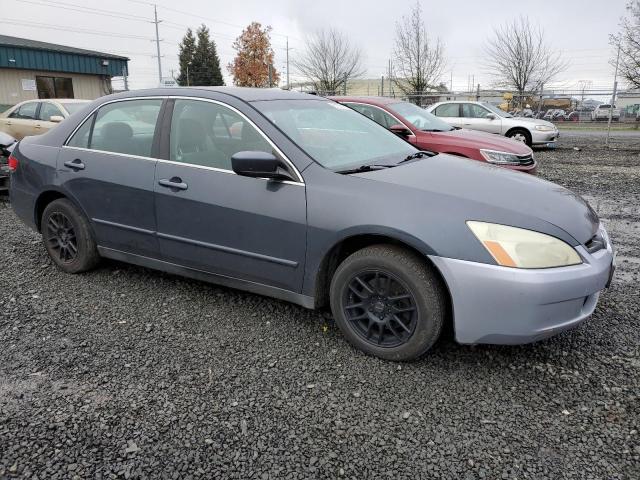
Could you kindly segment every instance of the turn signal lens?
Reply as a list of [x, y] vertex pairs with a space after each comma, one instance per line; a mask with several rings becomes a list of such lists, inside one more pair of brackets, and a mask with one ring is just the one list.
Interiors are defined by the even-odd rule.
[[12, 155], [10, 155], [8, 159], [8, 167], [10, 172], [14, 172], [17, 170], [18, 166], [18, 161], [16, 157]]
[[497, 224], [474, 221], [466, 221], [467, 225], [499, 265], [503, 266], [528, 269], [557, 267], [574, 265], [583, 263], [576, 250], [566, 243], [552, 236], [529, 230]]

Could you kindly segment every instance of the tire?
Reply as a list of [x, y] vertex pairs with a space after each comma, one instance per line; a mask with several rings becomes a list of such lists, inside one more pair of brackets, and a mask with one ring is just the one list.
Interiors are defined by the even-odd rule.
[[524, 143], [531, 148], [532, 143], [531, 134], [525, 129], [520, 128], [516, 128], [508, 132], [507, 137]]
[[[331, 308], [336, 322], [349, 342], [364, 352], [387, 360], [400, 361], [414, 360], [426, 353], [438, 339], [442, 330], [446, 315], [447, 295], [437, 275], [424, 258], [402, 248], [391, 245], [374, 245], [355, 252], [344, 260], [338, 267], [332, 279], [330, 289]], [[408, 294], [412, 298], [400, 298]]]
[[41, 221], [41, 228], [44, 245], [49, 255], [58, 268], [68, 273], [79, 273], [87, 271], [93, 268], [98, 264], [100, 259], [90, 226], [88, 221], [81, 211], [72, 203], [65, 198], [52, 201], [44, 210]]

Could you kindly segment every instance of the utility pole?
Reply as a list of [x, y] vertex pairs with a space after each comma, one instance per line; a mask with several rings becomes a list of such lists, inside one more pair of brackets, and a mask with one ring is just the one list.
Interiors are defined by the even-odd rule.
[[344, 74], [343, 91], [343, 95], [346, 96], [347, 94], [347, 82], [348, 76], [347, 78], [347, 73]]
[[287, 90], [290, 90], [290, 76], [289, 71], [290, 73], [289, 64], [289, 48], [288, 35], [286, 38], [286, 59], [287, 79]]
[[380, 96], [384, 97], [384, 75], [382, 75], [381, 80], [381, 94]]
[[477, 84], [476, 97], [476, 101], [480, 101], [480, 84]]
[[155, 39], [157, 51], [158, 69], [159, 81], [159, 85], [162, 81], [162, 68], [161, 64], [160, 45], [159, 30], [158, 26], [161, 21], [158, 20], [157, 11], [157, 7], [154, 3], [154, 20], [156, 37]]
[[453, 72], [451, 69], [450, 76], [450, 92], [453, 92], [453, 86], [452, 88], [453, 78]]
[[608, 148], [609, 144], [612, 116], [617, 92], [617, 76], [619, 64], [620, 51], [621, 47], [620, 41], [619, 39], [617, 54], [614, 78], [613, 93], [610, 105], [609, 111], [607, 133], [606, 142], [605, 144]]

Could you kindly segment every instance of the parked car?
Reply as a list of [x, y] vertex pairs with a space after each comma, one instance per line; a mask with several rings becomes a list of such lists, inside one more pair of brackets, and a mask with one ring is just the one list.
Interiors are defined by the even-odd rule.
[[602, 104], [595, 107], [595, 108], [591, 113], [591, 117], [592, 121], [607, 121], [609, 118], [610, 114], [613, 121], [619, 121], [621, 113], [619, 108], [614, 105], [612, 109], [610, 104]]
[[551, 123], [543, 120], [528, 118], [514, 117], [486, 102], [458, 101], [449, 101], [435, 104], [427, 110], [453, 126], [482, 131], [506, 136], [525, 143], [529, 146], [554, 146], [559, 136], [557, 128]]
[[[18, 143], [9, 160], [11, 205], [18, 217], [42, 234], [43, 245], [55, 265], [67, 273], [88, 271], [105, 257], [276, 297], [313, 309], [328, 305], [345, 337], [361, 350], [388, 360], [413, 359], [429, 350], [447, 324], [461, 343], [519, 344], [539, 340], [579, 324], [594, 311], [600, 291], [608, 285], [613, 271], [613, 249], [596, 213], [584, 200], [561, 186], [531, 176], [444, 154], [427, 154], [352, 109], [321, 97], [274, 89], [186, 88], [126, 92], [97, 99], [82, 115], [76, 115], [44, 135], [27, 137]], [[141, 108], [153, 130], [141, 126], [136, 114]]]
[[1, 114], [0, 115], [0, 131], [4, 132], [19, 140], [28, 135], [38, 135], [47, 132], [73, 113], [79, 110], [89, 102], [88, 100], [72, 99], [45, 99], [41, 100], [30, 100], [19, 103]]
[[566, 116], [566, 120], [568, 121], [572, 121], [577, 122], [580, 120], [580, 112], [578, 111], [572, 111]]
[[390, 98], [376, 97], [331, 97], [332, 99], [350, 107], [404, 138], [421, 150], [452, 154], [494, 164], [511, 169], [535, 173], [536, 165], [532, 150], [521, 142], [478, 131], [468, 130], [453, 127], [437, 117], [414, 104]]
[[0, 194], [6, 194], [9, 186], [9, 174], [8, 159], [16, 143], [16, 139], [3, 132], [0, 132]]

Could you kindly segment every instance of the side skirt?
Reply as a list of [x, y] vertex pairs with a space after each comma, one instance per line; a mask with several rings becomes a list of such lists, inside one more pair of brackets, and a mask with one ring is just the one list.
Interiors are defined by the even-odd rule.
[[308, 309], [315, 309], [315, 298], [287, 290], [258, 283], [212, 273], [143, 256], [124, 252], [114, 249], [98, 246], [99, 253], [103, 257], [165, 272], [198, 280], [246, 291], [257, 294], [275, 298], [297, 304]]

